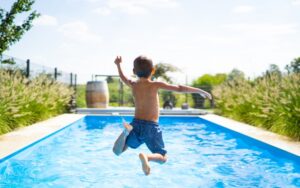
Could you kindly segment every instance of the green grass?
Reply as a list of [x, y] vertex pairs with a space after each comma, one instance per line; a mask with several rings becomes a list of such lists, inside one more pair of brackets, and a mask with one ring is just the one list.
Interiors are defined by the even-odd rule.
[[7, 71], [0, 68], [0, 134], [6, 133], [20, 127], [26, 126], [31, 124], [65, 112], [68, 110], [71, 97], [74, 91], [64, 84], [55, 81], [47, 77], [47, 75], [41, 75], [32, 80], [28, 80], [20, 71]]

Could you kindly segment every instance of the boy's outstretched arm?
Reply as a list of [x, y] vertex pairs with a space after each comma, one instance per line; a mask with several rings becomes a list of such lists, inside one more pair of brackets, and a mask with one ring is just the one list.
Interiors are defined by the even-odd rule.
[[122, 58], [121, 56], [117, 56], [114, 62], [117, 66], [119, 75], [122, 81], [127, 85], [131, 87], [132, 85], [132, 81], [129, 79], [124, 75], [120, 64], [122, 63]]
[[201, 89], [193, 87], [181, 85], [174, 85], [163, 82], [156, 82], [157, 85], [159, 89], [163, 89], [166, 90], [179, 92], [186, 93], [199, 93], [200, 95], [204, 95], [204, 97], [206, 97], [211, 100], [212, 100], [212, 95], [207, 92]]

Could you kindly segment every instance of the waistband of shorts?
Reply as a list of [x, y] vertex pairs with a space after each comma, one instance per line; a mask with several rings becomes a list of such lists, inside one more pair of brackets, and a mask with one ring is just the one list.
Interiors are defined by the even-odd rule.
[[140, 124], [149, 124], [158, 126], [158, 122], [146, 120], [134, 118], [132, 121], [133, 122]]

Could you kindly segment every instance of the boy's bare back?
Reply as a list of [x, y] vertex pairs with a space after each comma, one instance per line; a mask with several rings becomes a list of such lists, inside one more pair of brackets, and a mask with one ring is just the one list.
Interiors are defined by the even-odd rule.
[[159, 113], [159, 107], [158, 86], [157, 82], [154, 82], [148, 79], [142, 78], [138, 80], [134, 82], [133, 81], [131, 86], [135, 104], [135, 118], [140, 119], [157, 122], [158, 121]]

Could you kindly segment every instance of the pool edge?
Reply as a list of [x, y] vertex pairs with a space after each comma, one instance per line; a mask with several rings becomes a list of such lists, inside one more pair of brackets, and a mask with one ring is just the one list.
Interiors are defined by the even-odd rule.
[[45, 139], [62, 130], [79, 120], [86, 116], [82, 114], [63, 114], [58, 116], [51, 118], [41, 122], [36, 123], [26, 127], [21, 128], [9, 133], [0, 136], [0, 163], [1, 163], [19, 153], [37, 143]]
[[294, 155], [300, 158], [300, 142], [294, 141], [289, 138], [260, 128], [256, 127], [243, 123], [227, 118], [213, 114], [205, 114], [207, 115], [203, 115], [197, 116], [203, 119], [216, 124], [220, 126], [243, 135], [259, 141], [289, 153]]

